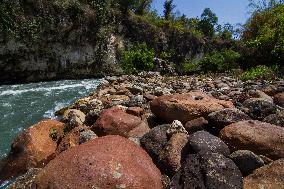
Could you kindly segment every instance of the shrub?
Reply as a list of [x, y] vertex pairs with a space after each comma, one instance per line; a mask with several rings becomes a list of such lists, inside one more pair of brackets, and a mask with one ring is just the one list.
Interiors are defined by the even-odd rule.
[[238, 64], [240, 56], [240, 54], [239, 53], [232, 50], [224, 50], [226, 51], [217, 52], [215, 51], [211, 53], [206, 55], [201, 59], [199, 63], [202, 71], [207, 72], [219, 72], [228, 71], [232, 69], [236, 69], [239, 68], [239, 64]]
[[265, 65], [269, 66], [274, 64], [278, 64], [283, 67], [284, 57], [284, 5], [277, 5], [277, 6], [267, 9], [260, 11], [254, 12], [252, 16], [245, 25], [244, 30], [242, 37], [242, 41], [244, 42], [243, 48], [244, 64], [244, 68], [251, 67], [258, 65]]
[[122, 52], [122, 58], [121, 60], [122, 66], [125, 72], [130, 73], [134, 73], [138, 71], [149, 71], [153, 69], [154, 67], [154, 62], [155, 54], [154, 49], [148, 48], [146, 43], [141, 43], [143, 44], [140, 44], [133, 46], [130, 50]]
[[182, 72], [186, 74], [194, 73], [195, 72], [199, 71], [199, 63], [197, 62], [195, 62], [191, 60], [185, 60], [182, 65]]
[[260, 65], [258, 66], [250, 69], [246, 71], [241, 75], [241, 79], [245, 81], [249, 80], [262, 79], [273, 79], [276, 75], [278, 71], [279, 67], [277, 66], [268, 67], [264, 65]]

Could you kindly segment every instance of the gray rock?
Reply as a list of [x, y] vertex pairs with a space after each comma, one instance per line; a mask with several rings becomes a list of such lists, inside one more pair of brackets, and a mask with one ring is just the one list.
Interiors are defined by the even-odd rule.
[[252, 98], [247, 100], [243, 102], [244, 107], [248, 109], [248, 111], [247, 113], [253, 118], [258, 120], [262, 120], [267, 116], [271, 114], [277, 113], [276, 112], [276, 107], [273, 103], [273, 102], [263, 99], [259, 98]]
[[167, 124], [165, 125], [160, 125], [152, 129], [142, 137], [140, 141], [141, 145], [148, 153], [153, 159], [156, 163], [158, 160], [160, 151], [167, 145], [168, 140], [167, 131], [170, 127], [172, 125]]
[[85, 143], [86, 142], [92, 139], [94, 139], [98, 137], [93, 131], [89, 130], [81, 132], [80, 133], [79, 140], [79, 144]]
[[283, 127], [284, 127], [284, 111], [280, 112], [275, 113], [277, 114], [272, 114], [264, 118], [263, 122], [265, 122], [269, 123]]
[[143, 88], [137, 85], [134, 85], [128, 89], [135, 95], [138, 94], [142, 94], [143, 92]]
[[229, 125], [236, 122], [246, 120], [250, 120], [251, 118], [240, 110], [235, 108], [227, 108], [225, 109], [211, 113], [208, 116], [208, 120], [210, 124], [218, 129], [221, 129], [228, 125]]
[[228, 147], [222, 140], [215, 136], [205, 131], [199, 131], [189, 136], [189, 143], [192, 149], [195, 153], [202, 152], [209, 152], [223, 154], [224, 156], [228, 156], [230, 155], [230, 151]]
[[23, 175], [15, 179], [16, 180], [5, 189], [31, 189], [32, 187], [32, 185], [37, 175], [42, 169], [38, 168], [33, 168], [31, 169], [30, 169]]
[[234, 162], [237, 166], [244, 176], [246, 176], [250, 174], [256, 169], [260, 167], [264, 166], [264, 161], [258, 156], [252, 152], [247, 150], [241, 150], [233, 152], [229, 157], [234, 161]]
[[195, 188], [202, 189], [242, 189], [243, 187], [242, 177], [241, 173], [238, 168], [233, 161], [227, 158], [220, 154], [214, 153], [207, 153], [205, 154], [201, 153], [196, 154], [190, 154], [185, 162], [179, 172], [175, 174], [168, 188], [171, 189], [191, 189]]

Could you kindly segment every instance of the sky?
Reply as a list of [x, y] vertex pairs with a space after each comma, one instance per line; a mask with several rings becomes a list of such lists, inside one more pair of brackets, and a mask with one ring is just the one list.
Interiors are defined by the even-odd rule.
[[[179, 11], [182, 15], [183, 14], [187, 15], [187, 17], [200, 17], [200, 16], [205, 8], [209, 8], [218, 16], [219, 20], [219, 24], [222, 24], [229, 23], [233, 25], [240, 24], [238, 23], [244, 24], [249, 17], [248, 11], [248, 7], [249, 1], [247, 0], [174, 0], [174, 4], [176, 5], [175, 11]], [[163, 4], [165, 0], [153, 0], [153, 2], [152, 7], [158, 11], [158, 13], [162, 15], [163, 11]]]

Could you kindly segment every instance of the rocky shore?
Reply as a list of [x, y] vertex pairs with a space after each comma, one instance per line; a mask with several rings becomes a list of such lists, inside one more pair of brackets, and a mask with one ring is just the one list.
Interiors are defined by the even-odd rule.
[[55, 113], [62, 116], [62, 120], [44, 120], [32, 126], [19, 135], [12, 144], [10, 154], [0, 163], [0, 183], [13, 178], [16, 180], [6, 188], [12, 189], [49, 188], [85, 188], [104, 189], [110, 188], [159, 189], [163, 188], [174, 189], [184, 188], [217, 189], [284, 189], [284, 80], [266, 81], [251, 81], [243, 82], [229, 75], [207, 76], [162, 76], [157, 72], [141, 73], [137, 76], [128, 75], [117, 77], [106, 77], [92, 94], [77, 101], [73, 104]]

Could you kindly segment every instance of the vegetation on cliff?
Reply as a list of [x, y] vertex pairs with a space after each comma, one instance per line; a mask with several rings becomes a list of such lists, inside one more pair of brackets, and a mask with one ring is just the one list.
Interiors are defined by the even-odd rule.
[[12, 0], [4, 0], [0, 7], [0, 41], [1, 45], [0, 54], [1, 81], [13, 80], [18, 81], [30, 81], [46, 79], [67, 78], [90, 77], [124, 73], [121, 68], [128, 72], [146, 70], [150, 70], [155, 67], [152, 58], [156, 57], [164, 60], [169, 64], [173, 64], [178, 74], [185, 74], [199, 72], [221, 72], [234, 69], [249, 69], [258, 65], [275, 66], [279, 69], [283, 68], [284, 46], [284, 13], [284, 6], [282, 1], [270, 0], [263, 0], [259, 2], [251, 1], [250, 6], [252, 10], [251, 17], [242, 28], [235, 28], [229, 23], [222, 26], [218, 23], [218, 16], [207, 7], [199, 18], [189, 18], [184, 15], [175, 14], [175, 2], [171, 0], [166, 0], [164, 4], [164, 15], [161, 16], [151, 9], [152, 0], [123, 0], [118, 1], [108, 0], [103, 1], [95, 0], [84, 1], [80, 0], [42, 0], [38, 1]]

